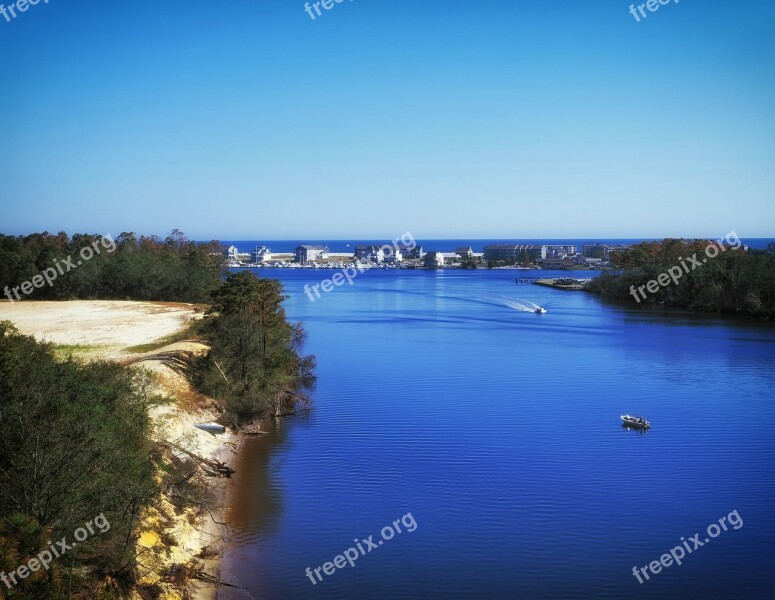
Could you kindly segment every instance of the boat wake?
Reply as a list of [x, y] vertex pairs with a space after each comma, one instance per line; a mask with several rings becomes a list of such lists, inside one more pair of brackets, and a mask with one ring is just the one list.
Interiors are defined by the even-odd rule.
[[530, 301], [519, 298], [513, 298], [506, 296], [483, 296], [461, 297], [451, 297], [449, 298], [493, 306], [502, 307], [523, 312], [536, 313], [545, 313], [546, 309]]
[[[514, 298], [504, 295], [475, 295], [467, 296], [444, 294], [438, 294], [436, 297], [469, 303], [473, 303], [499, 307], [529, 313], [546, 313], [549, 303], [538, 304], [521, 298]], [[366, 288], [362, 287], [361, 289], [372, 289], [383, 293], [388, 292], [413, 295], [426, 296], [428, 292], [405, 290], [389, 290], [382, 288]]]
[[504, 296], [492, 298], [495, 304], [518, 311], [536, 313], [537, 312], [547, 312], [544, 308], [530, 301], [519, 298], [511, 298]]

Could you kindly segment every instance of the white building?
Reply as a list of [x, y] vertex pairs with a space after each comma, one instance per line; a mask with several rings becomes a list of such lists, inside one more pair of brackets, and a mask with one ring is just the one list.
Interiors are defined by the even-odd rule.
[[306, 263], [322, 259], [328, 259], [328, 248], [320, 245], [300, 245], [295, 250], [295, 254], [296, 262], [301, 263]]
[[400, 248], [396, 248], [395, 246], [387, 246], [389, 249], [389, 251], [385, 252], [385, 247], [383, 247], [384, 261], [387, 263], [399, 263], [404, 260], [404, 256]]
[[387, 263], [395, 263], [402, 262], [404, 258], [401, 249], [390, 245], [360, 245], [356, 247], [354, 256], [361, 261], [370, 262], [378, 264]]
[[385, 255], [384, 250], [381, 246], [373, 245], [357, 245], [354, 254], [355, 258], [363, 262], [370, 262], [380, 264], [385, 260]]
[[261, 246], [259, 249], [258, 245], [253, 253], [253, 259], [254, 263], [259, 264], [265, 263], [272, 260], [272, 254], [270, 249], [265, 246]]
[[423, 257], [425, 267], [435, 268], [438, 267], [443, 267], [445, 263], [445, 259], [443, 253], [432, 251], [434, 252], [429, 252]]

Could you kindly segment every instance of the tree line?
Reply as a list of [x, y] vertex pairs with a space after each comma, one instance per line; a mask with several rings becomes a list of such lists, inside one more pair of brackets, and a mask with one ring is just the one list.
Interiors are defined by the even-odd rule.
[[[775, 315], [775, 244], [771, 243], [766, 250], [747, 249], [742, 246], [736, 249], [708, 240], [688, 240], [667, 238], [661, 241], [639, 243], [622, 251], [612, 252], [611, 261], [617, 271], [605, 273], [590, 282], [588, 290], [601, 296], [637, 304], [636, 294], [632, 292], [656, 279], [673, 267], [681, 268], [682, 273], [677, 283], [671, 281], [669, 285], [659, 285], [656, 291], [637, 296], [642, 304], [659, 304], [696, 310], [771, 318]], [[720, 249], [715, 257], [709, 258], [705, 251], [711, 244]], [[696, 264], [688, 258], [695, 256]]]
[[[199, 243], [188, 240], [180, 231], [174, 230], [165, 238], [154, 236], [140, 236], [131, 232], [123, 232], [115, 238], [92, 234], [77, 234], [70, 237], [64, 231], [55, 235], [45, 232], [22, 236], [11, 236], [0, 234], [0, 279], [5, 297], [18, 301], [20, 293], [6, 292], [23, 285], [48, 270], [57, 277], [51, 286], [45, 283], [40, 287], [35, 287], [23, 297], [40, 300], [107, 299], [157, 300], [191, 302], [207, 302], [212, 289], [218, 284], [224, 257], [219, 242]], [[90, 247], [99, 251], [83, 252]]]

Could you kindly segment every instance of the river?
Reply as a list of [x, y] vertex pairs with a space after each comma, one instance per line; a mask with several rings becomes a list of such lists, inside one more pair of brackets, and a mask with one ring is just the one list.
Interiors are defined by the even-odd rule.
[[[514, 283], [521, 270], [370, 271], [312, 302], [302, 291], [335, 271], [277, 270], [262, 273], [281, 279], [290, 297], [286, 305], [290, 319], [303, 322], [308, 334], [305, 350], [318, 358], [314, 413], [277, 422], [271, 433], [244, 446], [232, 490], [233, 541], [225, 554], [222, 577], [245, 588], [221, 591], [219, 598], [301, 599], [636, 598], [771, 598], [775, 535], [775, 443], [770, 426], [775, 420], [775, 327], [753, 321], [609, 304], [592, 295]], [[632, 567], [645, 567], [699, 532], [701, 545], [639, 584]], [[643, 415], [654, 424], [646, 434], [621, 428], [619, 414]], [[358, 544], [362, 545], [354, 562], [327, 574], [321, 567]], [[724, 517], [724, 528], [711, 540], [706, 528]], [[547, 307], [546, 315], [528, 311], [531, 303]], [[385, 526], [394, 530], [392, 539], [382, 539]], [[376, 547], [365, 552], [369, 535]]]

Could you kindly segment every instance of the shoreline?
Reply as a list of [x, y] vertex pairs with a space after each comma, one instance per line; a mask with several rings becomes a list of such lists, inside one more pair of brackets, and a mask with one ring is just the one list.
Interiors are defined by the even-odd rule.
[[[158, 584], [164, 591], [163, 599], [168, 600], [190, 598], [194, 600], [215, 600], [220, 587], [222, 558], [229, 542], [231, 530], [226, 519], [230, 506], [230, 484], [242, 447], [248, 438], [241, 430], [226, 429], [224, 433], [215, 435], [196, 428], [194, 424], [217, 422], [221, 413], [213, 399], [194, 391], [186, 378], [157, 362], [152, 354], [140, 359], [136, 364], [162, 373], [164, 380], [163, 391], [173, 399], [173, 404], [151, 408], [150, 416], [157, 429], [156, 440], [170, 443], [205, 460], [219, 463], [231, 470], [230, 476], [209, 476], [200, 464], [196, 475], [207, 494], [206, 504], [202, 506], [187, 505], [179, 514], [164, 495], [158, 501], [164, 510], [166, 525], [161, 531], [161, 537], [148, 531], [157, 524], [152, 516], [146, 523], [146, 531], [138, 544], [139, 552], [148, 550], [158, 561], [148, 572], [148, 582], [153, 581], [154, 572], [184, 568], [189, 573], [184, 590], [172, 583]], [[182, 342], [164, 347], [156, 352], [170, 353], [180, 349], [181, 344], [188, 349], [194, 343]], [[185, 454], [171, 447], [170, 452], [179, 458], [190, 458]], [[199, 353], [207, 350], [206, 346], [197, 343]], [[165, 542], [174, 539], [174, 545]]]
[[[225, 486], [224, 506], [231, 533], [250, 531], [252, 535], [256, 533], [254, 519], [258, 511], [268, 521], [274, 521], [271, 496], [271, 486], [266, 479], [273, 452], [280, 446], [283, 435], [285, 417], [266, 416], [256, 419], [236, 434], [239, 439], [238, 451], [233, 454], [234, 476], [228, 480]], [[203, 590], [203, 596], [196, 596], [194, 600], [232, 600], [237, 598], [251, 600], [258, 600], [256, 596], [243, 586], [245, 580], [238, 577], [245, 574], [241, 571], [239, 555], [240, 544], [235, 544], [233, 538], [228, 538], [222, 542], [217, 560], [218, 566], [217, 578], [221, 581], [221, 585], [215, 584]], [[237, 558], [227, 562], [227, 554], [232, 550], [237, 550]], [[261, 434], [245, 433], [246, 431], [254, 432], [256, 427]]]
[[534, 285], [542, 286], [565, 291], [585, 291], [586, 284], [587, 282], [582, 283], [581, 280], [572, 278], [548, 278], [544, 279], [540, 279], [533, 281]]
[[[222, 581], [222, 566], [224, 555], [230, 541], [230, 531], [228, 525], [219, 524], [226, 522], [226, 516], [230, 508], [231, 492], [231, 479], [218, 479], [214, 487], [218, 508], [212, 511], [212, 518], [205, 516], [201, 528], [202, 537], [208, 537], [213, 541], [207, 546], [208, 556], [202, 559], [203, 570], [218, 581]], [[226, 432], [227, 439], [222, 447], [209, 458], [222, 461], [231, 468], [235, 469], [240, 452], [247, 438], [243, 433]], [[221, 585], [199, 580], [192, 580], [189, 584], [192, 600], [217, 600]], [[235, 445], [233, 449], [228, 447], [229, 442]], [[227, 580], [227, 584], [233, 584]]]

